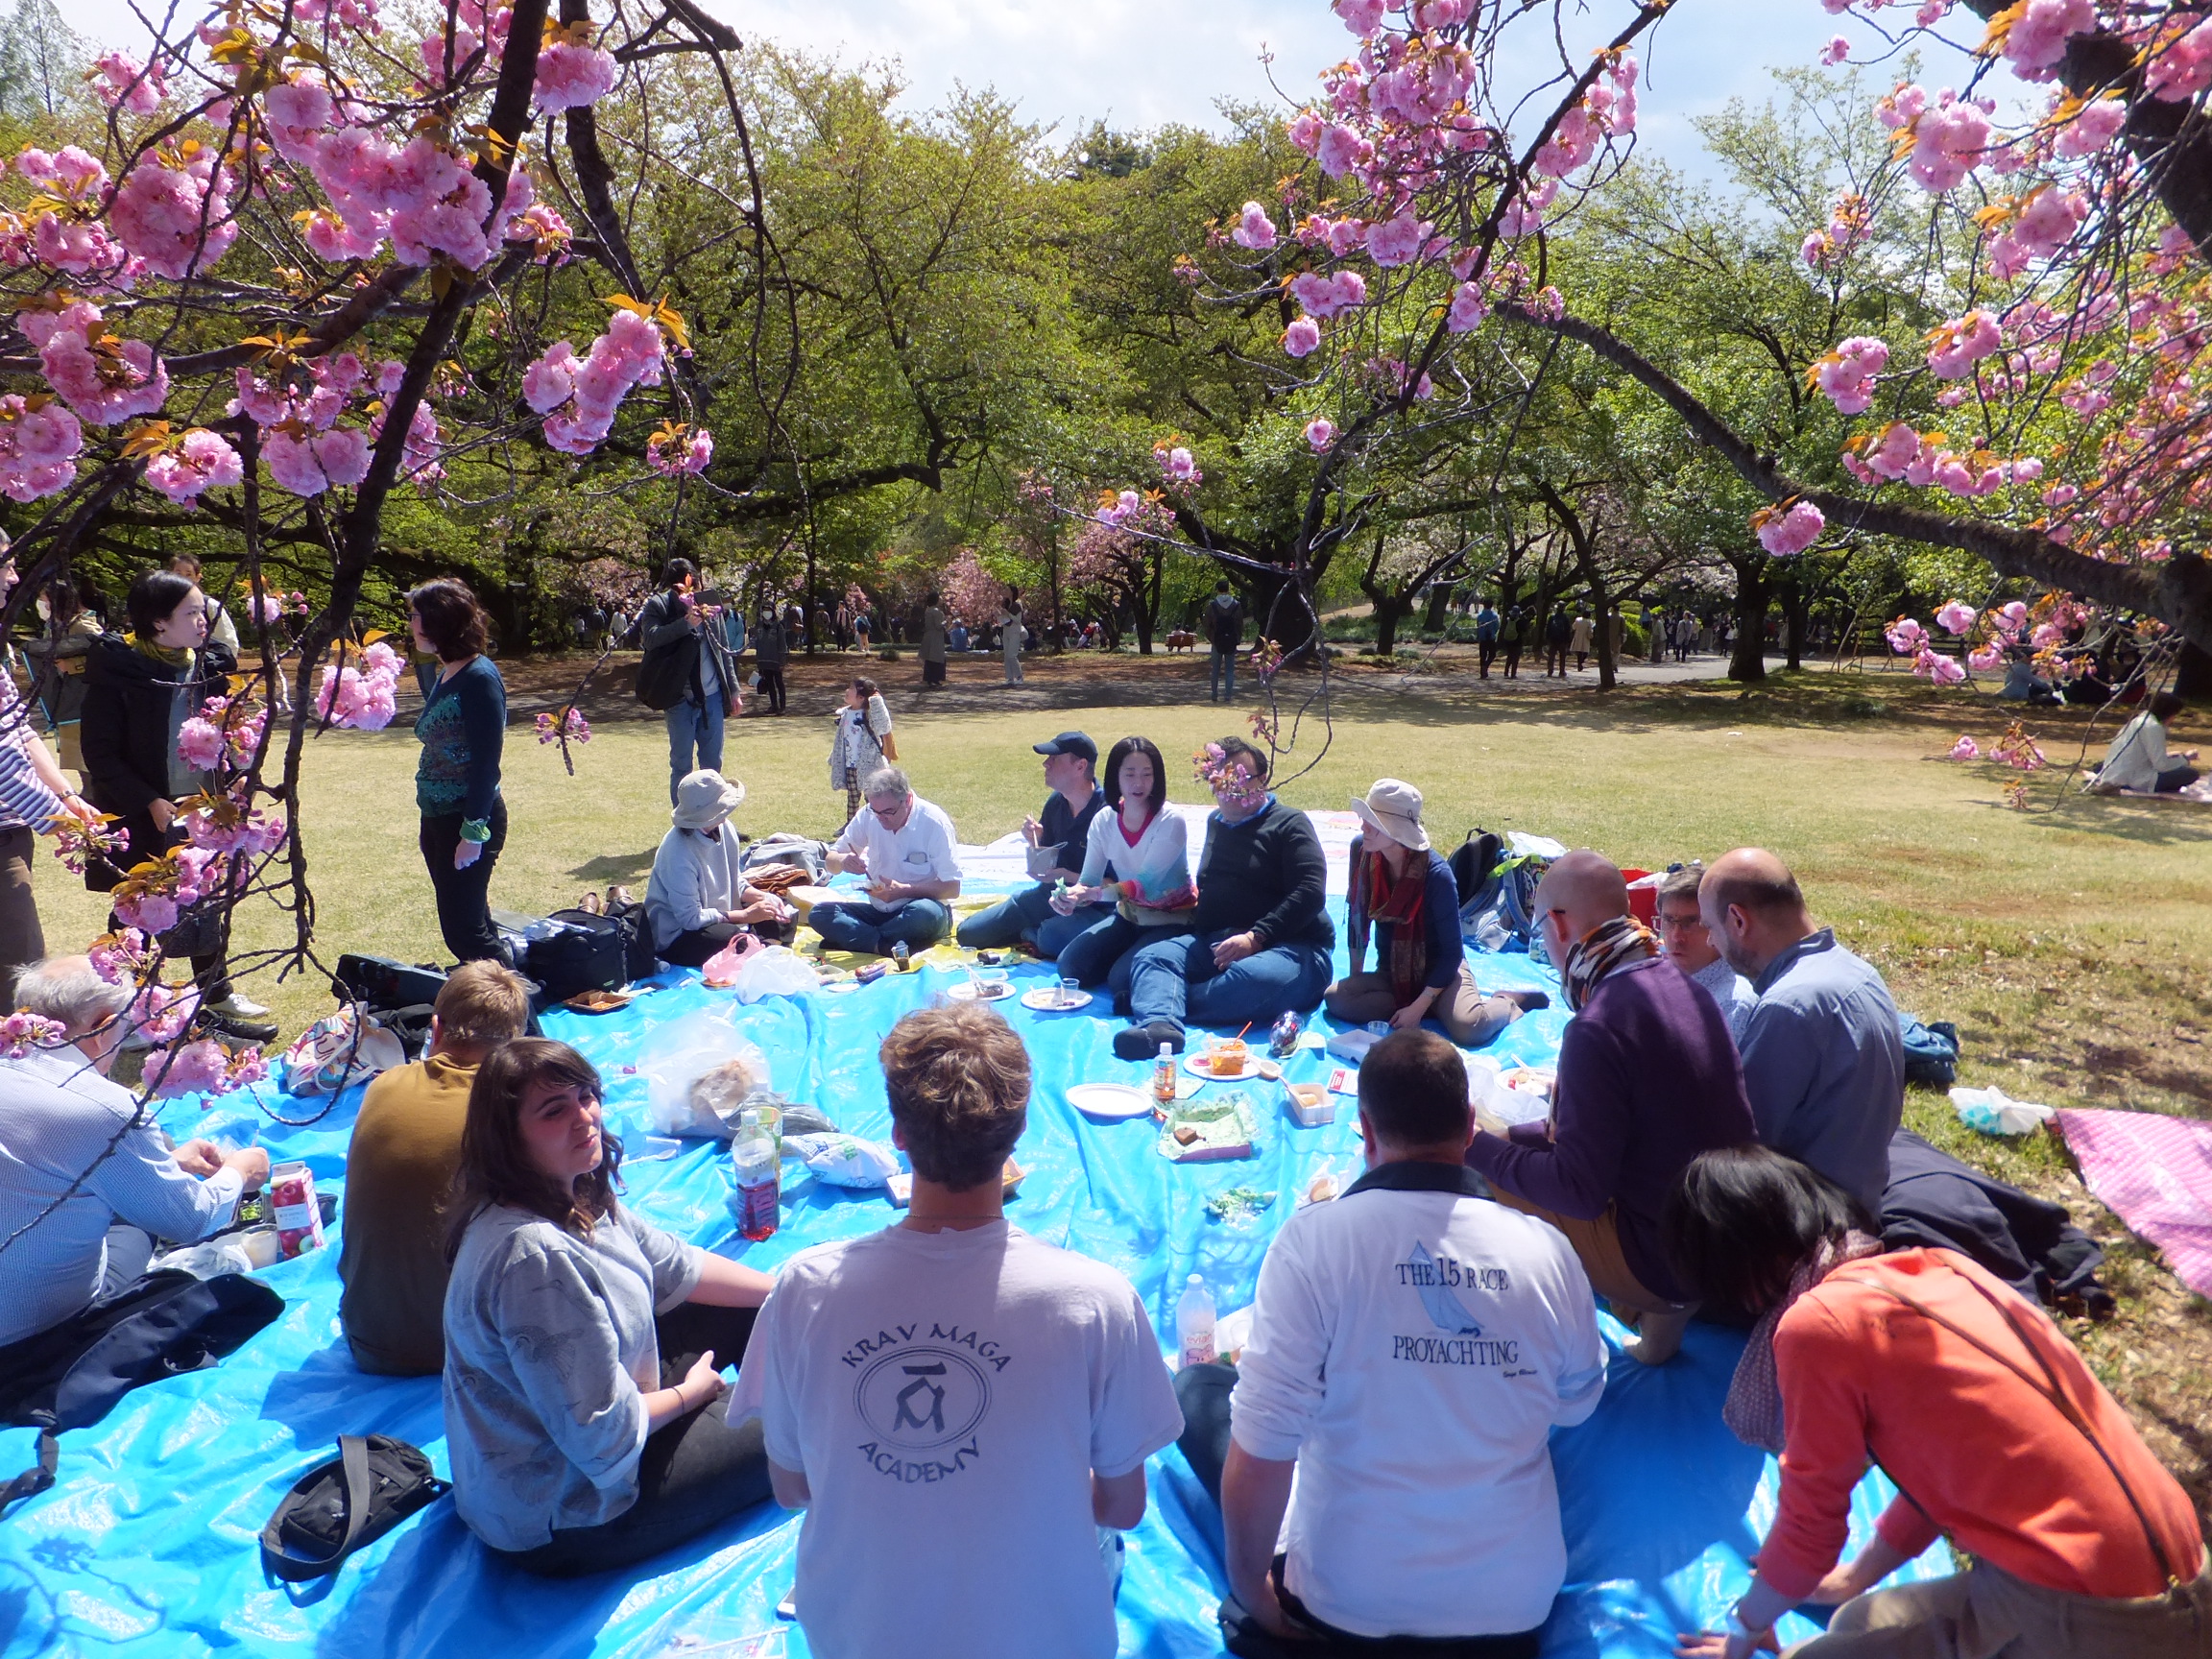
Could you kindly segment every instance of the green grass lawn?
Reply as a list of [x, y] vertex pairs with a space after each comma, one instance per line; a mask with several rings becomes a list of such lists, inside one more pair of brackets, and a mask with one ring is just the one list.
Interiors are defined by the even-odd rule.
[[[1750, 843], [1769, 847], [1793, 865], [1816, 914], [1884, 970], [1902, 1008], [1959, 1022], [1966, 1047], [1960, 1082], [1997, 1083], [2018, 1098], [2212, 1116], [2212, 1064], [2200, 1038], [2212, 1022], [2201, 959], [2212, 931], [2212, 808], [2078, 798], [2048, 780], [2026, 812], [2004, 804], [2002, 769], [1939, 759], [1961, 729], [1987, 740], [2005, 721], [1984, 698], [1930, 692], [1899, 677], [1800, 676], [1746, 697], [1726, 684], [1498, 698], [1464, 682], [1377, 673], [1341, 679], [1326, 755], [1283, 793], [1295, 805], [1340, 808], [1379, 775], [1400, 776], [1423, 789], [1432, 836], [1450, 846], [1471, 826], [1537, 831], [1649, 868]], [[1908, 1120], [1964, 1157], [2073, 1206], [2114, 1254], [2109, 1280], [2128, 1305], [2120, 1321], [2075, 1333], [2204, 1507], [2212, 1477], [2212, 1306], [2190, 1295], [2086, 1195], [2055, 1138], [1995, 1144], [1959, 1127], [1941, 1094], [1914, 1093]], [[1169, 757], [1171, 795], [1201, 800], [1182, 757], [1238, 722], [1201, 701], [1125, 700], [1114, 680], [1089, 690], [1070, 669], [1006, 709], [974, 694], [924, 708], [902, 668], [888, 671], [902, 756], [921, 792], [948, 809], [967, 841], [985, 842], [1018, 826], [1043, 796], [1034, 740], [1078, 726], [1105, 746], [1133, 731], [1151, 736]], [[614, 880], [641, 888], [667, 817], [667, 755], [658, 723], [605, 722], [568, 777], [524, 723], [511, 730], [503, 778], [513, 827], [492, 888], [496, 906], [542, 913]], [[416, 840], [412, 777], [419, 748], [403, 726], [378, 735], [333, 732], [312, 741], [303, 784], [318, 950], [326, 964], [347, 949], [424, 961], [445, 959]], [[740, 829], [833, 834], [844, 802], [828, 784], [829, 692], [794, 685], [792, 715], [734, 724], [725, 769], [748, 785]], [[46, 859], [36, 876], [48, 940], [58, 948], [101, 930], [105, 906]], [[246, 988], [279, 1010], [289, 1035], [331, 1005], [325, 982], [305, 974], [275, 987], [264, 974]], [[263, 902], [239, 913], [242, 947], [276, 947], [290, 938], [291, 919]], [[2045, 745], [2062, 765], [2067, 717], [2045, 721]], [[1310, 717], [1291, 765], [1312, 755], [1325, 734]]]

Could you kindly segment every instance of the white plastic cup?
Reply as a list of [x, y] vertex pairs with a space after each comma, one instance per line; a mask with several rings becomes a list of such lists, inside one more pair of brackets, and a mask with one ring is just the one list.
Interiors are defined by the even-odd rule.
[[276, 1229], [271, 1225], [245, 1229], [239, 1236], [239, 1241], [253, 1269], [266, 1268], [275, 1265], [279, 1259], [280, 1247]]
[[1075, 1006], [1081, 992], [1080, 981], [1071, 977], [1064, 977], [1059, 980], [1058, 991], [1058, 1006], [1065, 1009]]

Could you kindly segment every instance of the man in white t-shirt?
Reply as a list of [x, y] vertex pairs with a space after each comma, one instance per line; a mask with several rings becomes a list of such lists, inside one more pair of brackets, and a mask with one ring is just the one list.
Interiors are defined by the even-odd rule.
[[799, 1543], [796, 1607], [811, 1651], [822, 1659], [1111, 1659], [1118, 1646], [1112, 1586], [1096, 1529], [1133, 1527], [1145, 1509], [1144, 1461], [1177, 1437], [1183, 1422], [1156, 1335], [1134, 1287], [1111, 1268], [1015, 1231], [1002, 1219], [1002, 1168], [1025, 1124], [1030, 1070], [1020, 1038], [990, 1009], [951, 1004], [909, 1014], [881, 1046], [896, 1142], [914, 1165], [911, 1209], [898, 1227], [804, 1251], [787, 1262], [756, 1323], [729, 1410], [732, 1424], [759, 1415], [777, 1500], [807, 1513]]
[[1267, 1638], [1324, 1637], [1347, 1652], [1386, 1637], [1458, 1643], [1488, 1659], [1531, 1659], [1568, 1564], [1548, 1435], [1593, 1413], [1608, 1362], [1589, 1283], [1570, 1243], [1551, 1224], [1496, 1204], [1461, 1161], [1471, 1137], [1466, 1072], [1456, 1048], [1433, 1033], [1407, 1029], [1377, 1043], [1359, 1066], [1359, 1120], [1369, 1171], [1340, 1198], [1294, 1215], [1268, 1249], [1259, 1278], [1250, 1336], [1237, 1363], [1187, 1367], [1176, 1382], [1189, 1425], [1181, 1445], [1195, 1473], [1222, 1503], [1230, 1599], [1221, 1615], [1232, 1650], [1270, 1650]]
[[828, 854], [827, 865], [832, 873], [853, 872], [867, 877], [868, 903], [840, 901], [816, 903], [808, 920], [830, 949], [888, 955], [898, 944], [918, 951], [945, 938], [950, 927], [950, 902], [962, 889], [954, 826], [942, 808], [916, 796], [903, 770], [887, 765], [871, 773], [862, 784], [867, 810], [856, 812]]

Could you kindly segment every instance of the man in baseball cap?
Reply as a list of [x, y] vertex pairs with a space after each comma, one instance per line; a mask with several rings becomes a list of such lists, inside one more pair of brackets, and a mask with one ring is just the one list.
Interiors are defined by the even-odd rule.
[[956, 931], [957, 943], [968, 949], [1004, 948], [1023, 943], [1047, 961], [1056, 959], [1063, 946], [1103, 917], [1105, 910], [1089, 905], [1065, 918], [1049, 907], [1054, 882], [1077, 880], [1092, 821], [1104, 806], [1104, 795], [1095, 779], [1097, 745], [1081, 731], [1067, 731], [1031, 747], [1042, 757], [1045, 781], [1051, 790], [1039, 816], [1024, 820], [1022, 833], [1027, 845], [1027, 869], [1037, 883], [965, 920]]

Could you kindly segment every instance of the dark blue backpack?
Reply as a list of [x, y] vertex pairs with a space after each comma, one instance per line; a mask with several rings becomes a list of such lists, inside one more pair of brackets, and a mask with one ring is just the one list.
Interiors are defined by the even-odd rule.
[[1923, 1023], [1917, 1017], [1900, 1012], [1898, 1019], [1905, 1061], [1905, 1078], [1908, 1083], [1947, 1089], [1955, 1082], [1960, 1046], [1956, 1024], [1946, 1022]]

